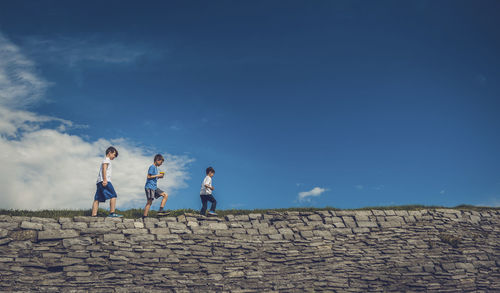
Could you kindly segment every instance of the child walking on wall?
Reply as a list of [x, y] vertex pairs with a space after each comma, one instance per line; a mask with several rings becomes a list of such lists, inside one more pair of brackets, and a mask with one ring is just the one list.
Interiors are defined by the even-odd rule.
[[218, 215], [215, 213], [216, 205], [216, 201], [212, 194], [214, 188], [212, 185], [212, 177], [214, 176], [215, 172], [215, 171], [212, 167], [208, 167], [206, 170], [206, 176], [202, 183], [200, 194], [200, 196], [202, 203], [202, 207], [200, 211], [200, 215], [205, 215], [205, 213], [207, 209], [207, 202], [209, 201], [211, 202], [211, 206], [210, 210], [208, 214], [211, 215]]

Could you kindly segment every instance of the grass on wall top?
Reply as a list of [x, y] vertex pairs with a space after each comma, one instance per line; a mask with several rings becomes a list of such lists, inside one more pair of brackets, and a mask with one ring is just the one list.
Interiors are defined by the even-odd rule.
[[[0, 215], [33, 217], [50, 218], [68, 217], [81, 216], [91, 216], [91, 210], [38, 210], [34, 211], [26, 210], [14, 210], [0, 209]], [[476, 211], [489, 210], [499, 210], [500, 207], [483, 207], [468, 205], [460, 205], [453, 207], [414, 205], [403, 205], [401, 206], [387, 206], [365, 207], [357, 209], [348, 209], [351, 210], [369, 210], [373, 209], [380, 210], [412, 210], [431, 209], [442, 208], [447, 209], [470, 210]], [[218, 210], [217, 213], [221, 218], [227, 215], [241, 215], [253, 213], [265, 213], [269, 211], [283, 212], [288, 211], [311, 212], [325, 210], [341, 210], [333, 207], [316, 208], [310, 207], [312, 208], [291, 208], [269, 209], [264, 209], [244, 210], [238, 209], [222, 210]], [[143, 209], [130, 209], [121, 211], [117, 209], [117, 212], [121, 214], [126, 218], [136, 219], [142, 217], [143, 213]], [[199, 210], [187, 209], [181, 209], [177, 210], [171, 210], [169, 216], [178, 216], [187, 213], [197, 214]], [[103, 209], [99, 209], [98, 216], [103, 217], [107, 216], [109, 212]], [[149, 217], [156, 217], [158, 212], [150, 210]]]

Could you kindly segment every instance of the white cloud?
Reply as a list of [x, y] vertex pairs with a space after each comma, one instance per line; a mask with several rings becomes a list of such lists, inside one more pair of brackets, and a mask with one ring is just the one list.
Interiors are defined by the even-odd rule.
[[362, 185], [356, 185], [355, 188], [359, 190], [363, 190], [364, 188], [364, 186]]
[[[48, 83], [36, 75], [33, 63], [21, 54], [19, 48], [0, 34], [0, 208], [29, 209], [90, 208], [95, 190], [95, 182], [100, 164], [104, 155], [104, 150], [110, 145], [114, 145], [119, 150], [119, 157], [113, 161], [113, 176], [112, 181], [118, 194], [117, 207], [141, 207], [144, 203], [144, 186], [147, 168], [152, 162], [152, 155], [146, 150], [125, 139], [88, 141], [82, 137], [65, 132], [75, 125], [70, 121], [18, 109], [41, 100]], [[166, 159], [165, 166], [167, 174], [166, 179], [159, 181], [159, 187], [170, 193], [177, 189], [186, 187], [186, 181], [189, 177], [186, 166], [193, 160], [188, 157], [165, 154]]]
[[1, 106], [3, 101], [0, 98], [0, 117], [2, 118], [0, 121], [0, 133], [8, 137], [17, 137], [21, 132], [26, 131], [34, 131], [39, 129], [44, 123], [55, 122], [59, 123], [58, 128], [59, 130], [63, 131], [73, 126], [73, 123], [70, 121], [53, 117], [40, 115], [31, 112], [13, 109]]
[[440, 193], [442, 195], [446, 193], [446, 191], [445, 190], [441, 190]]
[[39, 100], [43, 95], [49, 83], [35, 75], [35, 67], [33, 62], [29, 60], [21, 53], [20, 49], [9, 41], [0, 32], [0, 103], [5, 106], [13, 108], [19, 108], [33, 103]]
[[87, 37], [83, 38], [65, 37], [48, 38], [37, 36], [33, 36], [24, 39], [25, 44], [30, 50], [33, 55], [43, 54], [45, 60], [64, 64], [71, 67], [76, 66], [83, 62], [94, 62], [112, 64], [125, 64], [134, 62], [143, 56], [155, 56], [157, 53], [143, 45], [133, 45], [117, 41], [109, 40], [103, 40], [96, 37]]
[[168, 127], [172, 130], [176, 131], [180, 131], [181, 129], [181, 125], [180, 123], [176, 121], [177, 122], [173, 122], [175, 123], [169, 126], [171, 127]]
[[321, 195], [323, 193], [327, 191], [328, 191], [328, 189], [317, 187], [315, 187], [309, 191], [301, 192], [299, 192], [298, 197], [299, 201], [310, 201], [311, 197], [317, 197]]

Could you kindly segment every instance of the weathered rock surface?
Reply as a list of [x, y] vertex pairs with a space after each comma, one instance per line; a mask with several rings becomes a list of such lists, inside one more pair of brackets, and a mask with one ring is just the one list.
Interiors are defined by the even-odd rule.
[[77, 217], [56, 220], [24, 217], [0, 216], [0, 291], [126, 292], [159, 291], [218, 291], [233, 292], [292, 291], [368, 292], [381, 291], [500, 292], [500, 211], [492, 210], [479, 212], [442, 209], [407, 211], [373, 210], [361, 211], [275, 212], [256, 214], [228, 216], [224, 219], [199, 217], [195, 215], [142, 220]]

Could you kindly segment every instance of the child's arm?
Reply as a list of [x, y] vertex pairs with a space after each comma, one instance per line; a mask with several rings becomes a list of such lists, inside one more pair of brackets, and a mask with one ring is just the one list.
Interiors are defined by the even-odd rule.
[[206, 186], [204, 187], [212, 190], [214, 190], [214, 187], [207, 184], [203, 185]]
[[107, 171], [108, 163], [103, 163], [102, 166], [102, 170], [103, 180], [102, 184], [104, 187], [107, 186], [107, 174], [106, 176]]
[[159, 178], [163, 176], [162, 174], [152, 175], [148, 173], [147, 176], [148, 180], [149, 179]]

